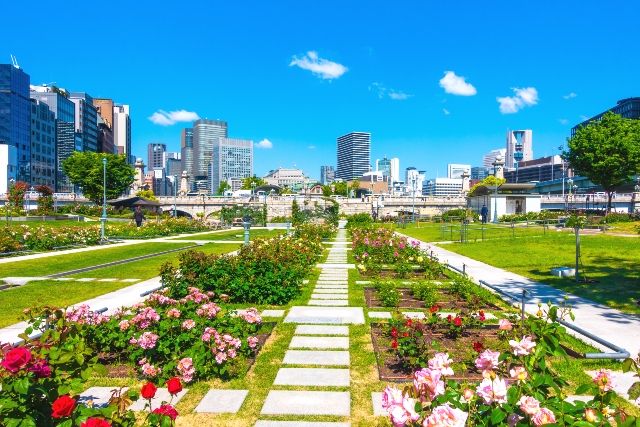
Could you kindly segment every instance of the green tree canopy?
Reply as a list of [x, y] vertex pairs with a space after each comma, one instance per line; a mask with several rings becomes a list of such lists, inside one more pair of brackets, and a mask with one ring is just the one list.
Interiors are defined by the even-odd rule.
[[338, 181], [340, 182], [335, 182], [333, 183], [334, 189], [334, 194], [338, 195], [347, 196], [348, 196], [348, 183], [343, 181]]
[[633, 174], [640, 173], [640, 120], [626, 119], [609, 111], [599, 120], [578, 128], [576, 133], [568, 140], [568, 150], [563, 153], [563, 157], [567, 160], [575, 173], [586, 177], [594, 183], [599, 185], [606, 191], [608, 198], [608, 211], [610, 211], [612, 195], [615, 188], [630, 181]]
[[141, 190], [136, 193], [136, 196], [141, 197], [147, 200], [156, 201], [157, 201], [157, 199], [153, 191], [149, 189], [150, 190]]
[[101, 204], [103, 195], [103, 158], [107, 158], [106, 171], [106, 193], [107, 199], [114, 199], [118, 197], [127, 190], [134, 180], [134, 168], [126, 162], [126, 155], [116, 155], [103, 153], [85, 152], [74, 152], [70, 157], [63, 161], [63, 170], [73, 184], [80, 186], [85, 197], [97, 204]]
[[255, 176], [244, 178], [242, 181], [242, 189], [247, 190], [251, 190], [252, 188], [252, 183], [255, 184], [253, 188], [255, 188], [266, 184], [265, 180], [254, 175]]
[[481, 181], [472, 186], [469, 191], [468, 196], [472, 196], [478, 188], [482, 187], [480, 186], [491, 187], [500, 186], [506, 182], [506, 179], [502, 178], [497, 178], [493, 175], [489, 175]]
[[217, 190], [217, 194], [220, 195], [224, 195], [224, 194], [227, 190], [231, 188], [231, 187], [227, 181], [222, 181], [219, 186]]

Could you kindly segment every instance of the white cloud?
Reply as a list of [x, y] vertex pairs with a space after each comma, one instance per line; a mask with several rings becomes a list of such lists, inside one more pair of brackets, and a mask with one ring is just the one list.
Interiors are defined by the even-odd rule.
[[439, 82], [440, 86], [448, 93], [455, 95], [464, 96], [471, 96], [476, 95], [477, 91], [475, 87], [469, 83], [465, 82], [465, 77], [458, 76], [452, 71], [446, 71], [444, 76]]
[[273, 146], [272, 142], [269, 140], [265, 138], [266, 139], [263, 139], [257, 143], [255, 143], [255, 147], [257, 148], [264, 149], [271, 149]]
[[563, 96], [563, 98], [567, 100], [570, 99], [577, 97], [577, 94], [575, 92], [571, 92], [568, 94]]
[[526, 88], [511, 88], [515, 92], [515, 96], [509, 97], [497, 97], [496, 99], [499, 104], [499, 109], [502, 114], [512, 114], [527, 106], [537, 105], [538, 99], [538, 91], [533, 87]]
[[324, 79], [330, 80], [338, 78], [348, 71], [348, 68], [341, 64], [319, 57], [316, 51], [308, 51], [307, 54], [299, 58], [297, 56], [293, 56], [289, 66], [296, 66], [303, 69], [311, 71], [314, 74]]
[[369, 91], [375, 92], [380, 100], [381, 99], [388, 97], [393, 100], [405, 100], [413, 96], [413, 95], [405, 93], [405, 92], [385, 87], [382, 83], [374, 82], [368, 87]]
[[192, 122], [197, 120], [200, 118], [197, 113], [188, 111], [183, 109], [169, 112], [163, 110], [159, 110], [153, 113], [148, 119], [155, 124], [163, 126], [170, 126], [175, 124], [179, 122]]
[[559, 123], [563, 125], [567, 125], [568, 123], [568, 119], [564, 118], [560, 118], [562, 119], [558, 119]]
[[316, 146], [314, 145], [309, 145], [307, 148], [310, 150], [315, 150], [316, 148]]
[[449, 115], [451, 114], [450, 111], [445, 108], [442, 109], [442, 110], [444, 114], [445, 115]]

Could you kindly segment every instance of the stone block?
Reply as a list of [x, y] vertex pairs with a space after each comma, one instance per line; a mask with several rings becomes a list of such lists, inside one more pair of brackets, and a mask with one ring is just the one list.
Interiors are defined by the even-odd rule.
[[337, 351], [315, 350], [287, 350], [282, 364], [295, 365], [308, 365], [331, 366], [350, 366], [350, 355], [348, 351]]
[[368, 317], [374, 319], [391, 319], [392, 317], [391, 312], [387, 312], [381, 311], [378, 312], [374, 311], [369, 311], [368, 313]]
[[[261, 414], [282, 415], [317, 415], [350, 416], [350, 392], [308, 391], [299, 391], [271, 390], [268, 395], [262, 408]], [[299, 422], [296, 421], [294, 425], [300, 426]]]
[[333, 386], [334, 387], [348, 387], [350, 384], [350, 370], [337, 368], [280, 368], [274, 381], [274, 385], [298, 386], [321, 387]]
[[326, 300], [314, 299], [310, 299], [308, 303], [308, 305], [313, 306], [348, 306], [348, 301], [346, 300]]
[[283, 322], [287, 323], [316, 324], [364, 324], [364, 312], [362, 307], [322, 307], [300, 306], [293, 306], [289, 311], [287, 316]]
[[295, 334], [298, 335], [334, 335], [349, 336], [349, 330], [348, 326], [336, 326], [314, 325], [300, 325], [296, 327]]
[[294, 336], [290, 344], [289, 349], [349, 349], [349, 337], [320, 337]]
[[200, 413], [237, 413], [242, 405], [248, 393], [248, 390], [228, 390], [222, 389], [220, 390], [209, 390], [194, 411]]

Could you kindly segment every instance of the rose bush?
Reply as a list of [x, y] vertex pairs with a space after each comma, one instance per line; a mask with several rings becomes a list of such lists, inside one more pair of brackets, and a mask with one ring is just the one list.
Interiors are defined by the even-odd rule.
[[21, 225], [16, 227], [4, 227], [0, 228], [0, 252], [8, 252], [20, 250], [34, 250], [38, 251], [47, 250], [51, 250], [55, 248], [73, 245], [95, 245], [99, 243], [100, 239], [100, 231], [99, 227], [70, 227], [58, 228], [43, 226], [33, 226]]
[[106, 230], [107, 236], [127, 238], [142, 238], [166, 236], [176, 234], [206, 231], [210, 228], [200, 221], [191, 220], [187, 218], [169, 218], [156, 221], [146, 220], [141, 227], [137, 227], [133, 224], [129, 223], [107, 223]]
[[568, 384], [552, 371], [547, 361], [550, 356], [566, 356], [559, 342], [565, 332], [556, 320], [570, 313], [549, 305], [538, 317], [526, 319], [524, 327], [504, 322], [500, 326], [508, 345], [506, 351], [485, 350], [476, 357], [475, 365], [482, 373], [482, 379], [479, 383], [457, 382], [449, 379], [454, 373], [454, 363], [446, 352], [436, 354], [414, 373], [413, 385], [400, 389], [388, 386], [383, 393], [382, 404], [387, 411], [394, 426], [530, 426], [552, 425], [571, 426], [636, 426], [640, 421], [611, 404], [615, 394], [612, 389], [610, 371], [600, 370], [594, 375], [592, 384], [580, 387], [576, 390], [577, 394], [587, 393], [596, 396], [587, 402], [576, 401], [572, 403], [564, 400], [563, 388]]
[[230, 302], [268, 304], [284, 304], [300, 294], [303, 280], [308, 274], [311, 266], [315, 264], [323, 250], [321, 242], [287, 236], [280, 236], [267, 239], [256, 239], [249, 245], [242, 247], [237, 255], [209, 255], [196, 251], [187, 251], [181, 254], [178, 267], [168, 263], [161, 268], [162, 281], [169, 287], [169, 296], [180, 299], [186, 296], [190, 287], [194, 287], [207, 291], [213, 291], [217, 295], [226, 295]]
[[[258, 342], [256, 335], [262, 323], [256, 309], [247, 309], [236, 312], [226, 310], [213, 301], [213, 292], [204, 293], [196, 288], [189, 288], [187, 295], [179, 299], [168, 297], [168, 290], [159, 291], [150, 295], [146, 301], [107, 317], [92, 312], [82, 306], [68, 313], [67, 318], [75, 323], [87, 325], [86, 334], [88, 343], [94, 351], [111, 354], [131, 363], [142, 377], [155, 380], [165, 380], [177, 376], [185, 383], [213, 377], [228, 378], [241, 372], [246, 366], [245, 359], [255, 353]], [[170, 381], [168, 385], [171, 391], [176, 389], [177, 383]], [[153, 390], [143, 389], [143, 394], [151, 394]]]

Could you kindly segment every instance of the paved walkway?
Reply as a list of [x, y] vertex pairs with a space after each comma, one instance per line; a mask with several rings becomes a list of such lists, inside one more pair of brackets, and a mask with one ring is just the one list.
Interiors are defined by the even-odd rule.
[[[455, 253], [438, 246], [432, 245], [407, 236], [409, 239], [419, 241], [423, 249], [429, 248], [439, 260], [462, 270], [464, 263], [467, 274], [476, 281], [482, 280], [498, 288], [518, 300], [522, 294], [522, 289], [526, 289], [530, 296], [526, 304], [526, 311], [531, 314], [535, 314], [538, 310], [538, 302], [545, 303], [549, 301], [557, 305], [565, 302], [570, 305], [575, 316], [573, 324], [628, 351], [634, 358], [640, 351], [640, 317], [627, 314], [592, 301], [562, 291], [545, 284]], [[608, 352], [612, 352], [602, 346], [591, 343]]]

